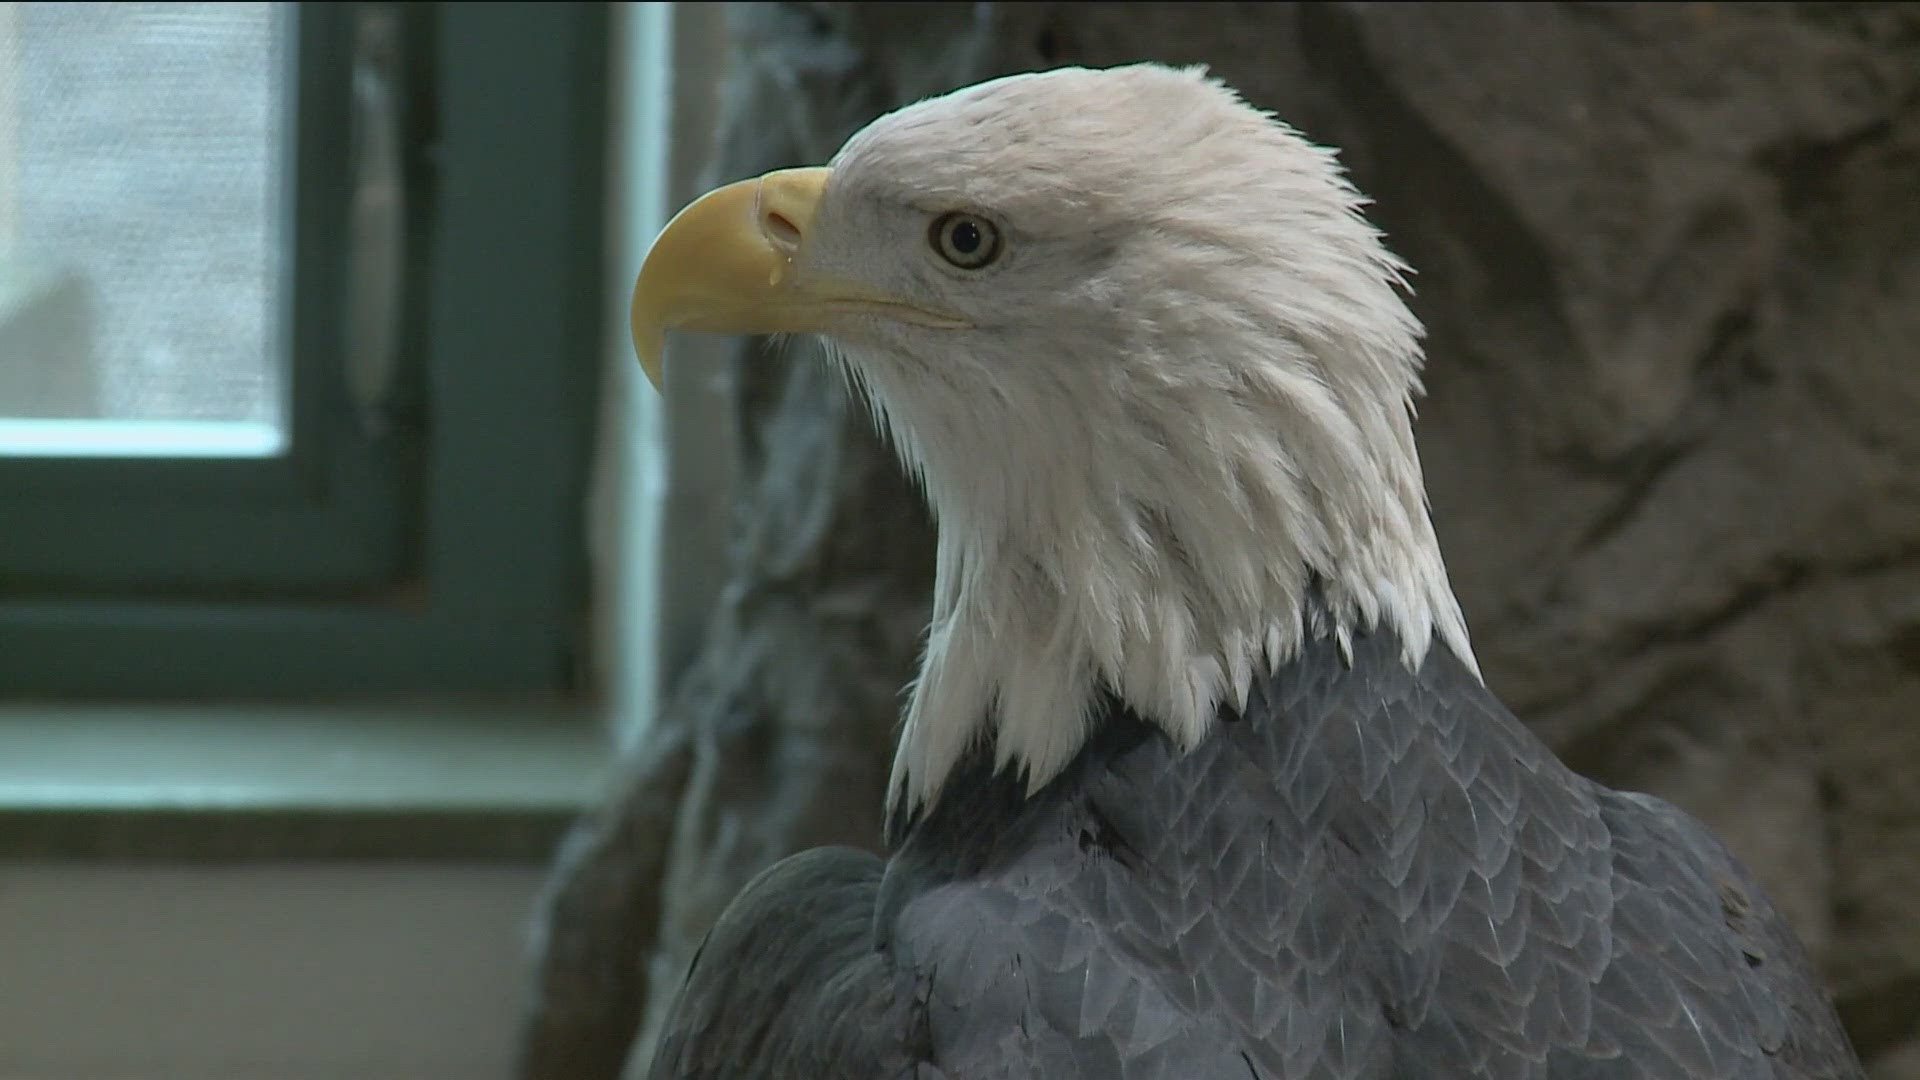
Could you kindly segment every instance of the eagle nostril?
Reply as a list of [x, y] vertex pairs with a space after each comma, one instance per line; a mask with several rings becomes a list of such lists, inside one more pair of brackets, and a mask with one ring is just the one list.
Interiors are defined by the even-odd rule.
[[764, 210], [762, 217], [762, 227], [769, 238], [777, 245], [791, 252], [799, 246], [802, 236], [800, 228], [790, 219], [776, 210]]

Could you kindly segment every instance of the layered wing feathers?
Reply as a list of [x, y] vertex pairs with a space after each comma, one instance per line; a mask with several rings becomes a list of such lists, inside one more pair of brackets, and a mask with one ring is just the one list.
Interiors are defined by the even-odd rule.
[[1033, 800], [986, 763], [961, 774], [887, 865], [849, 853], [807, 853], [765, 875], [728, 911], [697, 963], [654, 1076], [1088, 1078], [1143, 1080], [1471, 1077], [1857, 1077], [1862, 1075], [1808, 959], [1744, 870], [1692, 819], [1657, 799], [1608, 791], [1571, 774], [1465, 671], [1442, 655], [1410, 673], [1390, 637], [1356, 640], [1350, 663], [1329, 645], [1291, 663], [1187, 756], [1120, 709], [1070, 770]]

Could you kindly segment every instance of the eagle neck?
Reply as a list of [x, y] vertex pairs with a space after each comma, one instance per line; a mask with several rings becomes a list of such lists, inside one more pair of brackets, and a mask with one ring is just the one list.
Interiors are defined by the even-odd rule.
[[1246, 458], [1221, 460], [1215, 476], [1155, 475], [1151, 462], [1105, 462], [1074, 454], [1069, 429], [1046, 457], [1056, 465], [986, 489], [945, 487], [938, 467], [922, 469], [940, 529], [933, 611], [924, 663], [911, 692], [889, 792], [889, 818], [903, 821], [937, 799], [960, 761], [982, 751], [1033, 794], [1061, 773], [1097, 731], [1103, 700], [1117, 700], [1186, 751], [1205, 740], [1223, 709], [1243, 709], [1252, 683], [1285, 665], [1307, 642], [1328, 641], [1347, 652], [1354, 636], [1379, 627], [1404, 643], [1406, 664], [1417, 669], [1435, 638], [1472, 669], [1465, 625], [1449, 585], [1425, 506], [1416, 459], [1389, 466], [1364, 460], [1337, 463], [1346, 488], [1293, 460], [1275, 467], [1272, 440], [1245, 439]]

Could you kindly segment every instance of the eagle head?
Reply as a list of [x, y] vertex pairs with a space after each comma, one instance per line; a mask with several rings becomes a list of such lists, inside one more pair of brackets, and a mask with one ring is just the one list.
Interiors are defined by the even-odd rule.
[[635, 287], [631, 321], [639, 357], [657, 383], [666, 330], [819, 333], [925, 490], [940, 529], [934, 604], [924, 664], [909, 701], [890, 794], [896, 812], [924, 807], [967, 751], [983, 745], [1036, 789], [1057, 774], [1086, 740], [1090, 705], [1109, 691], [1189, 748], [1206, 735], [1221, 708], [1243, 705], [1250, 683], [1308, 640], [1382, 626], [1396, 633], [1416, 666], [1436, 638], [1471, 665], [1467, 634], [1430, 526], [1410, 418], [1421, 362], [1420, 327], [1402, 299], [1403, 275], [1333, 155], [1197, 70], [1137, 65], [1104, 70], [1064, 69], [999, 79], [899, 109], [854, 134], [826, 167], [785, 170], [720, 188], [686, 207], [655, 242]]

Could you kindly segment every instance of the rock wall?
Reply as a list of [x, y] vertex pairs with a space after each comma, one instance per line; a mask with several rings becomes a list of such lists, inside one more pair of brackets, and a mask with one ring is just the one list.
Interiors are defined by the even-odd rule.
[[[1889, 4], [1460, 5], [1040, 4], [739, 5], [720, 176], [825, 159], [845, 135], [891, 106], [1009, 70], [1141, 60], [1203, 64], [1319, 141], [1339, 146], [1393, 246], [1417, 268], [1415, 309], [1430, 328], [1427, 388], [1419, 429], [1437, 526], [1490, 684], [1578, 768], [1611, 784], [1661, 793], [1706, 818], [1767, 881], [1830, 972], [1843, 1013], [1877, 1078], [1920, 1078], [1920, 648], [1920, 6]], [[703, 648], [620, 799], [581, 827], [556, 875], [524, 1074], [612, 1075], [650, 983], [669, 991], [713, 912], [754, 870], [791, 849], [824, 841], [872, 844], [896, 712], [923, 618], [933, 536], [915, 495], [820, 365], [743, 346], [733, 393], [741, 467], [732, 575]]]

